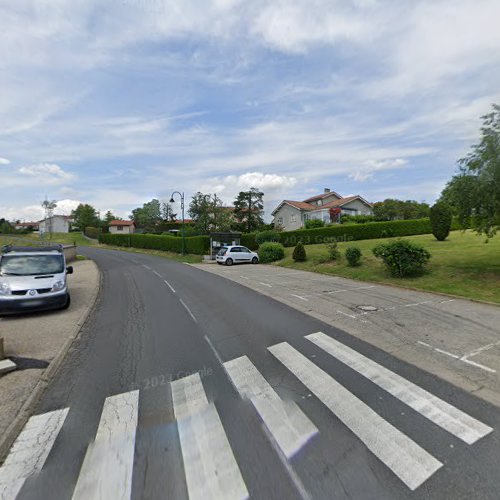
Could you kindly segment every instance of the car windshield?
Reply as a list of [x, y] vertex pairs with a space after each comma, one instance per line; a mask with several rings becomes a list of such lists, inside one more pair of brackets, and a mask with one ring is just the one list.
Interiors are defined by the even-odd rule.
[[18, 276], [53, 274], [62, 273], [64, 269], [64, 262], [61, 255], [14, 255], [10, 256], [3, 256], [0, 262], [0, 275], [5, 276], [11, 275]]

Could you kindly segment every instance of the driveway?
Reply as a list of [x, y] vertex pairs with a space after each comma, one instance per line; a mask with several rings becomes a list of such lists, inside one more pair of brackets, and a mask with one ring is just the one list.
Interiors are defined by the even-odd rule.
[[308, 272], [267, 265], [242, 265], [230, 267], [199, 263], [196, 267], [238, 283], [271, 297], [368, 342], [401, 359], [411, 363], [491, 402], [500, 406], [500, 307], [446, 296]]

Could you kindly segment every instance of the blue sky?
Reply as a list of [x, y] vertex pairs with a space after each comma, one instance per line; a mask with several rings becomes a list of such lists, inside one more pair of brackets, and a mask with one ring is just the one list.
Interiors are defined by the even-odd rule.
[[173, 190], [184, 190], [187, 197], [199, 190], [218, 194], [229, 204], [238, 191], [254, 186], [263, 190], [268, 215], [281, 199], [303, 199], [328, 187], [344, 195], [359, 194], [372, 202], [391, 197], [432, 202], [456, 169], [456, 161], [477, 141], [481, 115], [488, 112], [493, 102], [500, 102], [500, 3], [496, 0], [278, 0], [272, 1], [210, 0], [71, 0], [0, 1], [0, 217], [28, 220], [41, 218], [40, 203], [46, 196], [59, 202], [58, 212], [68, 213], [81, 201], [126, 217], [131, 210], [154, 197], [167, 200]]

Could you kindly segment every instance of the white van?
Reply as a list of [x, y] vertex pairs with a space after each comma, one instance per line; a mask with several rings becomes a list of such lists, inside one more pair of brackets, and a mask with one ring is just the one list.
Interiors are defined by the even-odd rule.
[[66, 275], [74, 272], [71, 266], [66, 267], [66, 263], [62, 245], [46, 247], [16, 247], [8, 245], [2, 249], [0, 256], [0, 315], [12, 314], [53, 309], [64, 309], [70, 306], [70, 296], [67, 285]]

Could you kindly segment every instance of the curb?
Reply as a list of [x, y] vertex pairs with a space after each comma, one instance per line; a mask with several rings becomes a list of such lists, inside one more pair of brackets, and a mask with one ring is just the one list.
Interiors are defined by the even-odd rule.
[[12, 445], [26, 423], [33, 413], [45, 390], [55, 375], [62, 364], [69, 350], [78, 337], [82, 329], [96, 305], [99, 297], [102, 281], [102, 276], [98, 267], [95, 262], [91, 261], [97, 270], [98, 276], [97, 282], [86, 310], [75, 325], [68, 339], [46, 369], [39, 380], [36, 384], [31, 394], [25, 402], [17, 415], [0, 439], [0, 465], [4, 461]]

